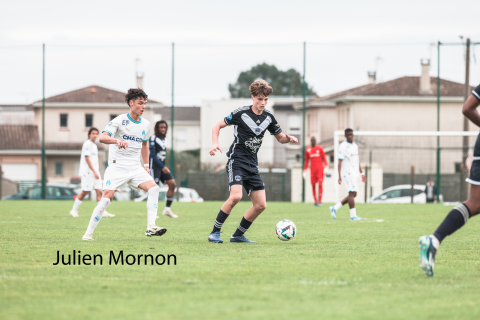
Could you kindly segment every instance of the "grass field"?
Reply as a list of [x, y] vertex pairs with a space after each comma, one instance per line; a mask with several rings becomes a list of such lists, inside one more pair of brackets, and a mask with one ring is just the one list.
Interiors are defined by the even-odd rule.
[[[181, 217], [176, 220], [161, 216], [156, 225], [168, 227], [168, 233], [161, 237], [145, 238], [146, 216], [145, 203], [115, 202], [107, 209], [117, 217], [102, 219], [95, 232], [93, 242], [81, 241], [95, 203], [87, 200], [80, 209], [80, 219], [68, 216], [72, 203], [67, 201], [26, 202], [0, 201], [0, 319], [307, 319], [480, 319], [480, 219], [473, 219], [455, 235], [446, 239], [438, 252], [434, 278], [426, 278], [418, 266], [417, 238], [433, 231], [451, 208], [440, 205], [357, 205], [358, 215], [368, 219], [362, 222], [348, 222], [348, 210], [342, 207], [336, 220], [331, 220], [327, 206], [314, 209], [311, 205], [287, 203], [270, 203], [267, 209], [251, 227], [246, 235], [259, 244], [208, 244], [207, 238], [221, 203], [209, 202], [200, 204], [174, 203], [173, 210]], [[178, 265], [107, 265], [110, 250], [127, 254], [175, 254]], [[84, 254], [101, 254], [104, 258], [103, 265], [55, 265], [57, 250], [66, 255], [79, 250]], [[281, 242], [274, 234], [275, 224], [283, 218], [296, 222], [298, 234], [291, 242]], [[223, 226], [223, 239], [227, 240], [234, 231], [249, 203], [241, 202]]]

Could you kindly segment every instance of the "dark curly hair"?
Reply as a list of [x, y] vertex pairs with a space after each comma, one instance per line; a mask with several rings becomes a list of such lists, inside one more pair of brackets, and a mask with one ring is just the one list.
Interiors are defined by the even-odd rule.
[[159, 129], [159, 125], [163, 123], [164, 124], [166, 125], [166, 131], [168, 131], [168, 124], [165, 120], [161, 120], [157, 122], [156, 123], [154, 127], [154, 131], [156, 136], [159, 137], [161, 136]]
[[135, 100], [139, 98], [142, 98], [147, 99], [148, 97], [146, 93], [141, 89], [139, 88], [135, 89], [131, 88], [133, 89], [129, 89], [127, 94], [125, 96], [125, 100], [128, 106], [130, 100]]

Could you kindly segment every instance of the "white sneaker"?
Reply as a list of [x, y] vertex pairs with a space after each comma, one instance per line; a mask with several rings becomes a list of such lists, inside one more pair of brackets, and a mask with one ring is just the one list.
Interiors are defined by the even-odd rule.
[[71, 210], [70, 213], [71, 216], [74, 217], [79, 217], [78, 212], [77, 210]]
[[87, 235], [86, 233], [82, 238], [82, 240], [91, 241], [95, 240], [92, 238], [93, 234]]
[[103, 217], [115, 217], [115, 215], [113, 214], [107, 213], [109, 212], [105, 211], [104, 212], [102, 216]]
[[173, 213], [170, 208], [165, 208], [162, 214], [166, 216], [168, 216], [172, 218], [178, 218], [178, 216]]

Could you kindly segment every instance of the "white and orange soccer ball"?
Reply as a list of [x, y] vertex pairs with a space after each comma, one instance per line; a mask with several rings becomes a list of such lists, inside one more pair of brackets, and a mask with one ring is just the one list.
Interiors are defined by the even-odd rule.
[[284, 241], [288, 241], [295, 237], [296, 233], [297, 233], [295, 224], [292, 221], [285, 219], [277, 223], [275, 230], [277, 236], [280, 240]]

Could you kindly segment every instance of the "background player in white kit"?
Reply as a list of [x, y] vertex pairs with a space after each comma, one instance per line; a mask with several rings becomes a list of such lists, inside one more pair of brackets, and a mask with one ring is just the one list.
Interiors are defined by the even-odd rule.
[[[95, 228], [101, 219], [105, 210], [110, 204], [116, 191], [126, 183], [134, 189], [140, 188], [146, 191], [148, 195], [147, 202], [147, 225], [146, 236], [161, 236], [168, 230], [154, 225], [157, 216], [159, 189], [150, 174], [149, 166], [148, 133], [150, 125], [149, 121], [141, 117], [144, 111], [147, 100], [147, 94], [141, 89], [129, 89], [125, 99], [130, 108], [129, 113], [120, 115], [109, 123], [100, 136], [100, 142], [110, 145], [108, 161], [109, 165], [105, 172], [102, 198], [94, 210], [86, 232], [81, 240], [94, 240], [92, 236]], [[144, 169], [140, 166], [139, 159], [144, 165]]]
[[[79, 175], [81, 178], [81, 185], [82, 191], [75, 200], [73, 207], [69, 214], [74, 217], [78, 217], [78, 209], [82, 203], [82, 199], [94, 189], [96, 192], [96, 199], [97, 203], [100, 201], [102, 192], [102, 180], [99, 172], [98, 149], [95, 143], [100, 131], [97, 128], [91, 127], [88, 133], [88, 138], [84, 143], [82, 147], [79, 171]], [[111, 214], [106, 211], [104, 211], [103, 217], [114, 217], [115, 215]]]
[[362, 182], [367, 181], [363, 174], [362, 169], [359, 163], [359, 157], [358, 146], [353, 141], [354, 134], [352, 129], [347, 128], [345, 131], [345, 135], [346, 141], [341, 143], [339, 149], [338, 162], [339, 178], [338, 183], [340, 184], [344, 183], [348, 196], [334, 206], [330, 207], [330, 211], [333, 218], [336, 219], [336, 214], [339, 209], [348, 202], [350, 210], [350, 220], [364, 220], [356, 215], [355, 202], [354, 198], [356, 197], [358, 190], [358, 182], [359, 174], [361, 174]]

